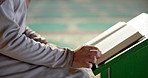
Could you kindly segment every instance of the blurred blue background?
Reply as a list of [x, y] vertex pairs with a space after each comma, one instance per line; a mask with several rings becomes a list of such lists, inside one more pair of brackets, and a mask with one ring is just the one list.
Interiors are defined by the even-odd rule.
[[126, 22], [143, 12], [148, 13], [148, 1], [146, 0], [32, 0], [28, 10], [27, 23], [30, 28], [36, 31], [46, 38], [47, 38], [49, 42], [57, 45], [61, 47], [65, 47], [73, 49], [84, 44], [86, 42], [92, 39], [99, 34], [113, 25], [120, 21], [124, 21]]

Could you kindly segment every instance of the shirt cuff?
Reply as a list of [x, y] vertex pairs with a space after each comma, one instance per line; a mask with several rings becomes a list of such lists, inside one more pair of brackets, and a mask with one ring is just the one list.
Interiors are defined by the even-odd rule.
[[72, 65], [74, 58], [73, 60], [74, 56], [74, 51], [71, 50], [67, 48], [64, 48], [65, 52], [67, 52], [67, 56], [68, 54], [67, 59], [67, 63], [66, 67], [72, 67]]

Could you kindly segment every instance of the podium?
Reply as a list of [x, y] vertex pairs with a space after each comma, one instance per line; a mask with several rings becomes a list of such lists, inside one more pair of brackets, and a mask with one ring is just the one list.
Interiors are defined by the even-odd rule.
[[143, 39], [145, 40], [142, 40], [125, 50], [119, 54], [118, 54], [105, 62], [105, 63], [101, 65], [97, 68], [96, 69], [92, 69], [94, 74], [97, 75], [97, 74], [101, 74], [101, 78], [148, 78], [148, 39]]

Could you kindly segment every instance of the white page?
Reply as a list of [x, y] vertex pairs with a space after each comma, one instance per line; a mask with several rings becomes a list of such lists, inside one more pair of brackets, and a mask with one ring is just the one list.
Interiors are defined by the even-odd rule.
[[108, 37], [97, 44], [95, 46], [99, 48], [101, 50], [102, 54], [106, 53], [108, 51], [113, 48], [117, 45], [119, 44], [134, 34], [138, 32], [136, 29], [131, 26], [128, 25], [124, 27], [113, 34]]
[[102, 33], [98, 35], [98, 36], [91, 40], [84, 44], [87, 45], [94, 45], [101, 41], [107, 37], [114, 33], [126, 25], [126, 23], [124, 22], [118, 22], [118, 23], [108, 29]]
[[139, 15], [128, 22], [127, 23], [127, 24], [132, 26], [136, 29], [143, 35], [144, 35], [144, 36], [148, 34], [148, 14], [144, 13], [143, 13]]

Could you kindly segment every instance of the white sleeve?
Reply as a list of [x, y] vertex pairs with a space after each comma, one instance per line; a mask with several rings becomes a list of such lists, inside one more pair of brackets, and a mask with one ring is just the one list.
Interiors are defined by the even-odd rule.
[[[18, 6], [16, 5], [15, 5], [14, 1], [19, 1], [18, 3], [22, 1], [23, 1], [24, 5], [23, 4], [19, 5], [17, 9], [23, 7], [27, 7], [25, 5], [25, 0], [7, 0], [1, 4], [0, 7], [0, 53], [12, 58], [16, 59], [17, 60], [29, 63], [38, 65], [42, 65], [50, 67], [67, 67], [71, 66], [71, 65], [73, 58], [73, 52], [67, 49], [61, 49], [45, 45], [35, 41], [29, 38], [24, 34], [23, 33], [25, 29], [25, 27], [23, 27], [23, 22], [22, 20], [26, 17], [23, 17], [25, 13], [25, 12], [19, 10], [19, 13], [15, 13], [18, 11], [15, 9], [14, 10], [14, 6]], [[18, 16], [20, 13], [20, 17]], [[25, 8], [21, 8], [23, 9]]]

